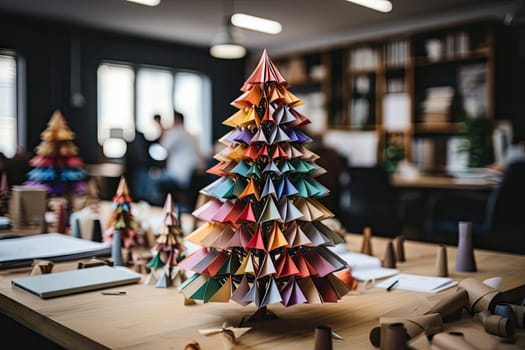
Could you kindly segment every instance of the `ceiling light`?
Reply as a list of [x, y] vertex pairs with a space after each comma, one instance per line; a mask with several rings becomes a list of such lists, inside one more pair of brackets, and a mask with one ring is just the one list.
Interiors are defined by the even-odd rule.
[[160, 0], [126, 0], [126, 1], [135, 3], [147, 6], [156, 6], [160, 4]]
[[229, 19], [229, 17], [224, 23], [222, 30], [218, 33], [210, 48], [210, 55], [216, 58], [223, 59], [238, 59], [244, 57], [246, 54], [246, 48], [239, 43], [235, 34], [241, 34], [239, 33], [234, 33], [233, 28]]
[[283, 28], [279, 22], [263, 18], [240, 13], [236, 13], [231, 16], [231, 23], [236, 26], [246, 29], [262, 32], [269, 34], [279, 34]]
[[390, 12], [392, 9], [392, 5], [391, 1], [385, 0], [345, 0], [365, 7], [381, 12]]
[[246, 53], [246, 49], [241, 45], [233, 43], [219, 43], [214, 45], [210, 49], [210, 53], [213, 57], [223, 59], [238, 59], [244, 57]]

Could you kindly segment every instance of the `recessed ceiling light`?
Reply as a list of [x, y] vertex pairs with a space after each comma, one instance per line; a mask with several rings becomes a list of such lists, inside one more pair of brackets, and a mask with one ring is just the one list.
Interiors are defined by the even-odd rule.
[[135, 3], [147, 6], [156, 6], [160, 4], [160, 0], [126, 0], [126, 1]]
[[345, 0], [374, 10], [381, 12], [390, 12], [392, 9], [392, 5], [391, 1], [385, 0]]
[[263, 18], [240, 13], [236, 13], [231, 16], [231, 23], [235, 26], [251, 30], [262, 32], [269, 34], [279, 34], [283, 28], [279, 22]]

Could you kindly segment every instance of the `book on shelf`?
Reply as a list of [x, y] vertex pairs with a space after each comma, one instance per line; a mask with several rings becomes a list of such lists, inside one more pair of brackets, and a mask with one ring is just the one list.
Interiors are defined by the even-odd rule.
[[426, 89], [426, 98], [422, 105], [422, 122], [429, 123], [447, 122], [450, 118], [450, 109], [454, 95], [454, 89], [448, 85], [443, 87], [434, 87]]
[[352, 51], [350, 57], [350, 67], [355, 70], [375, 69], [378, 65], [378, 59], [377, 50], [370, 47], [363, 47], [361, 48], [357, 48]]

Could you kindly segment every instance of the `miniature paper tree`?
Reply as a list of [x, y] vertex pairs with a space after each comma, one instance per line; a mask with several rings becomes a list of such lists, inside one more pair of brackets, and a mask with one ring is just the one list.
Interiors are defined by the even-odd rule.
[[239, 110], [223, 122], [234, 129], [219, 140], [227, 147], [214, 156], [218, 163], [207, 171], [220, 177], [200, 191], [210, 199], [194, 211], [192, 215], [205, 222], [185, 239], [203, 247], [179, 263], [179, 267], [196, 272], [178, 288], [188, 298], [195, 300], [225, 302], [233, 300], [242, 305], [253, 303], [259, 308], [254, 317], [264, 316], [267, 305], [280, 302], [286, 306], [304, 303], [336, 302], [351, 289], [335, 276], [334, 272], [347, 267], [347, 263], [326, 247], [344, 241], [321, 221], [334, 215], [315, 198], [327, 195], [329, 191], [314, 178], [326, 172], [314, 162], [319, 157], [304, 145], [312, 140], [299, 129], [309, 123], [308, 119], [293, 108], [303, 103], [287, 89], [291, 86], [284, 80], [265, 51], [255, 70], [241, 88], [242, 95], [231, 103]]
[[173, 273], [173, 268], [177, 265], [177, 261], [181, 255], [185, 250], [182, 239], [183, 234], [178, 222], [173, 206], [173, 201], [170, 193], [166, 198], [163, 210], [162, 226], [154, 248], [157, 252], [150, 262], [147, 266], [151, 268], [153, 274], [155, 269], [164, 268], [163, 276], [158, 280], [157, 287], [165, 288], [172, 285], [173, 278], [180, 275], [183, 280], [184, 278], [178, 270], [175, 276]]
[[33, 168], [27, 175], [28, 180], [24, 183], [30, 185], [41, 185], [45, 186], [49, 195], [59, 195], [84, 194], [87, 190], [87, 186], [84, 181], [86, 174], [83, 168], [83, 161], [77, 154], [77, 148], [73, 142], [75, 135], [69, 128], [61, 112], [57, 110], [53, 114], [46, 129], [41, 134], [41, 143], [36, 148], [36, 155], [30, 159], [30, 164]]
[[[131, 211], [131, 204], [132, 200], [129, 194], [128, 186], [124, 177], [121, 177], [115, 196], [112, 199], [112, 203], [113, 213], [106, 224], [106, 228], [104, 233], [106, 242], [111, 243], [119, 249], [122, 247], [126, 248], [128, 255], [128, 263], [132, 262], [130, 248], [136, 244], [137, 230], [137, 223], [135, 220]], [[115, 262], [115, 264], [121, 264], [121, 262]]]

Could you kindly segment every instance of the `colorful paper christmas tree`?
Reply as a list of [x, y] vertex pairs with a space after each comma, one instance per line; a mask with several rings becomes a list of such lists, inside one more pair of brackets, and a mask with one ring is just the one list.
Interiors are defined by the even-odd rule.
[[[112, 204], [113, 212], [112, 216], [108, 219], [104, 233], [104, 238], [106, 242], [114, 244], [119, 248], [122, 247], [126, 248], [128, 255], [128, 262], [131, 262], [131, 250], [128, 249], [136, 245], [137, 231], [138, 224], [136, 222], [131, 210], [131, 204], [132, 200], [129, 194], [128, 186], [124, 177], [121, 177], [116, 193], [112, 199]], [[119, 242], [114, 242], [114, 238], [118, 232]]]
[[36, 156], [30, 159], [30, 165], [34, 168], [26, 174], [28, 179], [24, 184], [31, 185], [41, 185], [45, 186], [49, 195], [57, 195], [84, 194], [87, 190], [87, 186], [84, 181], [86, 174], [83, 168], [83, 161], [77, 154], [77, 148], [73, 142], [75, 135], [69, 128], [61, 112], [57, 110], [53, 114], [46, 129], [41, 134], [41, 143], [36, 148]]
[[223, 122], [234, 129], [219, 140], [227, 147], [214, 156], [218, 163], [207, 171], [221, 177], [201, 190], [210, 200], [194, 211], [192, 215], [205, 222], [185, 239], [203, 247], [179, 263], [179, 267], [196, 272], [178, 288], [188, 298], [196, 300], [226, 302], [231, 299], [242, 305], [253, 303], [261, 310], [266, 310], [267, 305], [279, 302], [286, 306], [304, 303], [336, 302], [351, 289], [335, 276], [334, 272], [347, 268], [347, 263], [326, 247], [343, 242], [342, 238], [321, 222], [334, 215], [315, 198], [327, 195], [329, 191], [314, 178], [326, 171], [314, 163], [318, 157], [304, 145], [312, 140], [299, 129], [310, 122], [307, 118], [295, 110], [302, 102], [288, 90], [289, 86], [264, 51], [255, 70], [241, 88], [242, 95], [231, 103], [239, 110]]
[[162, 222], [162, 226], [154, 248], [157, 252], [147, 266], [151, 268], [153, 274], [156, 269], [164, 268], [162, 275], [158, 281], [157, 287], [165, 288], [171, 286], [176, 276], [180, 276], [181, 279], [185, 279], [180, 270], [174, 271], [178, 261], [185, 250], [183, 243], [183, 236], [182, 231], [179, 226], [178, 220], [174, 211], [171, 194], [167, 194], [163, 210]]

